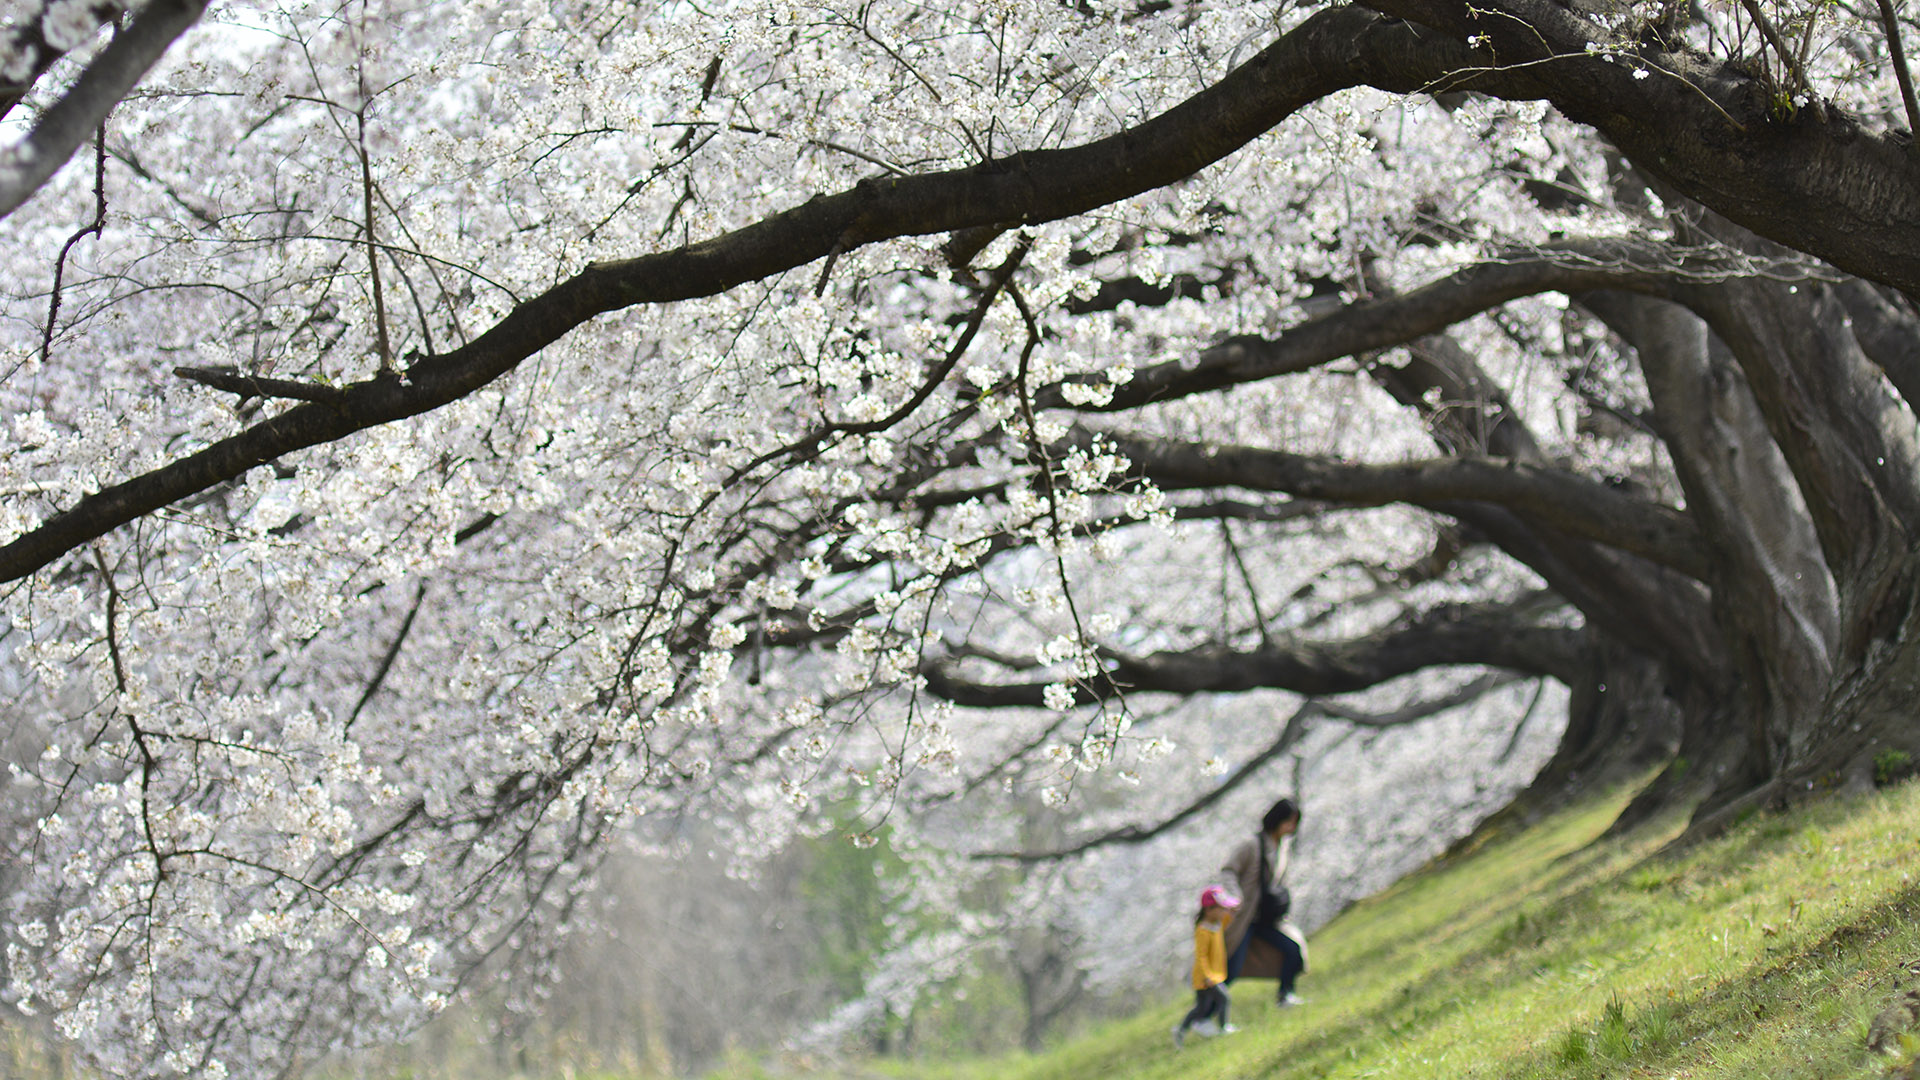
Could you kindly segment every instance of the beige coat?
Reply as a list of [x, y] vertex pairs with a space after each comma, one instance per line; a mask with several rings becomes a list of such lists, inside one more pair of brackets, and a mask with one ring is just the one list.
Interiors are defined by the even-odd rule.
[[[1224, 944], [1229, 957], [1235, 952], [1251, 927], [1261, 891], [1259, 876], [1259, 849], [1256, 844], [1266, 844], [1271, 881], [1275, 885], [1284, 885], [1290, 864], [1293, 836], [1282, 836], [1276, 845], [1262, 833], [1258, 838], [1250, 837], [1233, 848], [1221, 869], [1226, 878], [1223, 883], [1231, 886], [1242, 900], [1242, 905], [1226, 928]], [[1277, 977], [1279, 970], [1279, 953], [1257, 939], [1251, 947], [1241, 977]], [[1289, 921], [1282, 921], [1280, 928], [1285, 935], [1300, 944], [1303, 960], [1308, 952], [1304, 932]]]

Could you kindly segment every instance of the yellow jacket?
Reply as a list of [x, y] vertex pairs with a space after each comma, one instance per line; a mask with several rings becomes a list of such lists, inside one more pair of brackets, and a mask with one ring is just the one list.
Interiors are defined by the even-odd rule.
[[1205, 989], [1225, 982], [1227, 975], [1227, 957], [1223, 932], [1225, 923], [1231, 919], [1230, 914], [1221, 924], [1197, 923], [1195, 927], [1195, 957], [1192, 973], [1192, 985], [1195, 990]]

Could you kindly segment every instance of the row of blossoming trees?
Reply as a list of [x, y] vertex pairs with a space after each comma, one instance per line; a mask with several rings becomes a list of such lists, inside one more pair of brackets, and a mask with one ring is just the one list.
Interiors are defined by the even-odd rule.
[[[943, 5], [348, 2], [340, 5], [59, 0], [19, 5], [0, 40], [6, 305], [0, 531], [10, 721], [26, 751], [7, 783], [15, 886], [6, 934], [10, 993], [118, 1073], [250, 1074], [414, 1026], [492, 956], [539, 957], [635, 817], [699, 813], [754, 847], [804, 825], [820, 798], [859, 792], [873, 821], [971, 806], [973, 851], [1042, 859], [1176, 829], [1320, 726], [1393, 727], [1546, 679], [1568, 688], [1566, 730], [1524, 806], [1670, 761], [1631, 813], [1696, 804], [1700, 823], [1889, 771], [1914, 749], [1916, 466], [1920, 188], [1900, 17], [1890, 6], [1487, 3]], [[1116, 820], [1034, 850], [987, 808], [999, 790], [1060, 804], [1109, 777], [1139, 786]], [[1267, 688], [1304, 696], [1296, 712], [1249, 722], [1221, 787], [1196, 777], [1189, 698]]]

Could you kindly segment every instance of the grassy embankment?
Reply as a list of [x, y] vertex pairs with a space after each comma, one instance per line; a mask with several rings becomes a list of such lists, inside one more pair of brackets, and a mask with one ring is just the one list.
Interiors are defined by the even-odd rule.
[[1676, 830], [1655, 828], [1624, 839], [1599, 839], [1626, 795], [1592, 804], [1418, 874], [1349, 910], [1314, 936], [1306, 1006], [1282, 1011], [1273, 1006], [1270, 982], [1244, 983], [1234, 993], [1235, 1034], [1173, 1048], [1168, 1031], [1191, 999], [1170, 985], [1165, 1006], [1099, 1028], [1043, 1055], [937, 1065], [895, 1064], [887, 1073], [930, 1080], [1217, 1080], [1249, 1078], [1658, 1078], [1799, 1080], [1880, 1077], [1920, 1045], [1909, 1042], [1900, 1059], [1872, 1055], [1865, 1047], [1868, 1022], [1893, 996], [1893, 979], [1920, 951], [1920, 781], [1880, 793], [1752, 818], [1721, 837], [1676, 853], [1660, 854]]
[[[1408, 879], [1348, 911], [1312, 939], [1314, 970], [1301, 984], [1309, 1005], [1276, 1010], [1268, 981], [1235, 989], [1236, 1034], [1173, 1048], [1168, 1032], [1191, 998], [1169, 984], [1163, 1006], [1104, 1026], [1040, 1055], [949, 1063], [867, 1062], [855, 1071], [928, 1080], [1247, 1080], [1254, 1078], [1477, 1078], [1510, 1080], [1648, 1078], [1801, 1080], [1882, 1077], [1895, 1059], [1871, 1055], [1864, 1046], [1868, 1020], [1891, 1000], [1893, 978], [1920, 953], [1920, 781], [1884, 793], [1750, 819], [1724, 836], [1675, 854], [1661, 854], [1674, 828], [1600, 840], [1626, 795], [1578, 809]], [[0, 1038], [0, 1076], [70, 1075], [17, 1038]], [[771, 1074], [745, 1063], [713, 1077], [763, 1077]], [[561, 1067], [547, 1076], [586, 1075]]]

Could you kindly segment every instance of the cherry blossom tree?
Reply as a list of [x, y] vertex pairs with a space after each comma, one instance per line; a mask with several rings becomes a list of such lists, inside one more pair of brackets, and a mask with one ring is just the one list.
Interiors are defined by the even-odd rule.
[[[9, 236], [0, 545], [14, 727], [35, 746], [7, 783], [18, 880], [7, 931], [11, 995], [120, 1074], [256, 1074], [414, 1027], [491, 960], [547, 956], [609, 846], [645, 815], [699, 814], [749, 850], [803, 827], [820, 798], [860, 792], [871, 820], [924, 820], [960, 854], [1049, 863], [1186, 828], [1321, 730], [1391, 730], [1501, 694], [1511, 741], [1544, 681], [1566, 688], [1565, 729], [1518, 812], [1667, 762], [1630, 816], [1697, 803], [1699, 824], [1887, 769], [1920, 748], [1905, 706], [1916, 674], [1916, 256], [1915, 106], [1894, 8], [1386, 0], [1362, 5], [1147, 3], [1044, 5], [419, 3], [13, 4], [0, 59], [0, 209]], [[1053, 805], [1110, 782], [1138, 795], [1060, 842], [1031, 846], [984, 798], [1009, 785]], [[1195, 719], [1221, 696], [1265, 689], [1299, 696], [1291, 715], [1243, 724], [1221, 783], [1194, 777]]]

